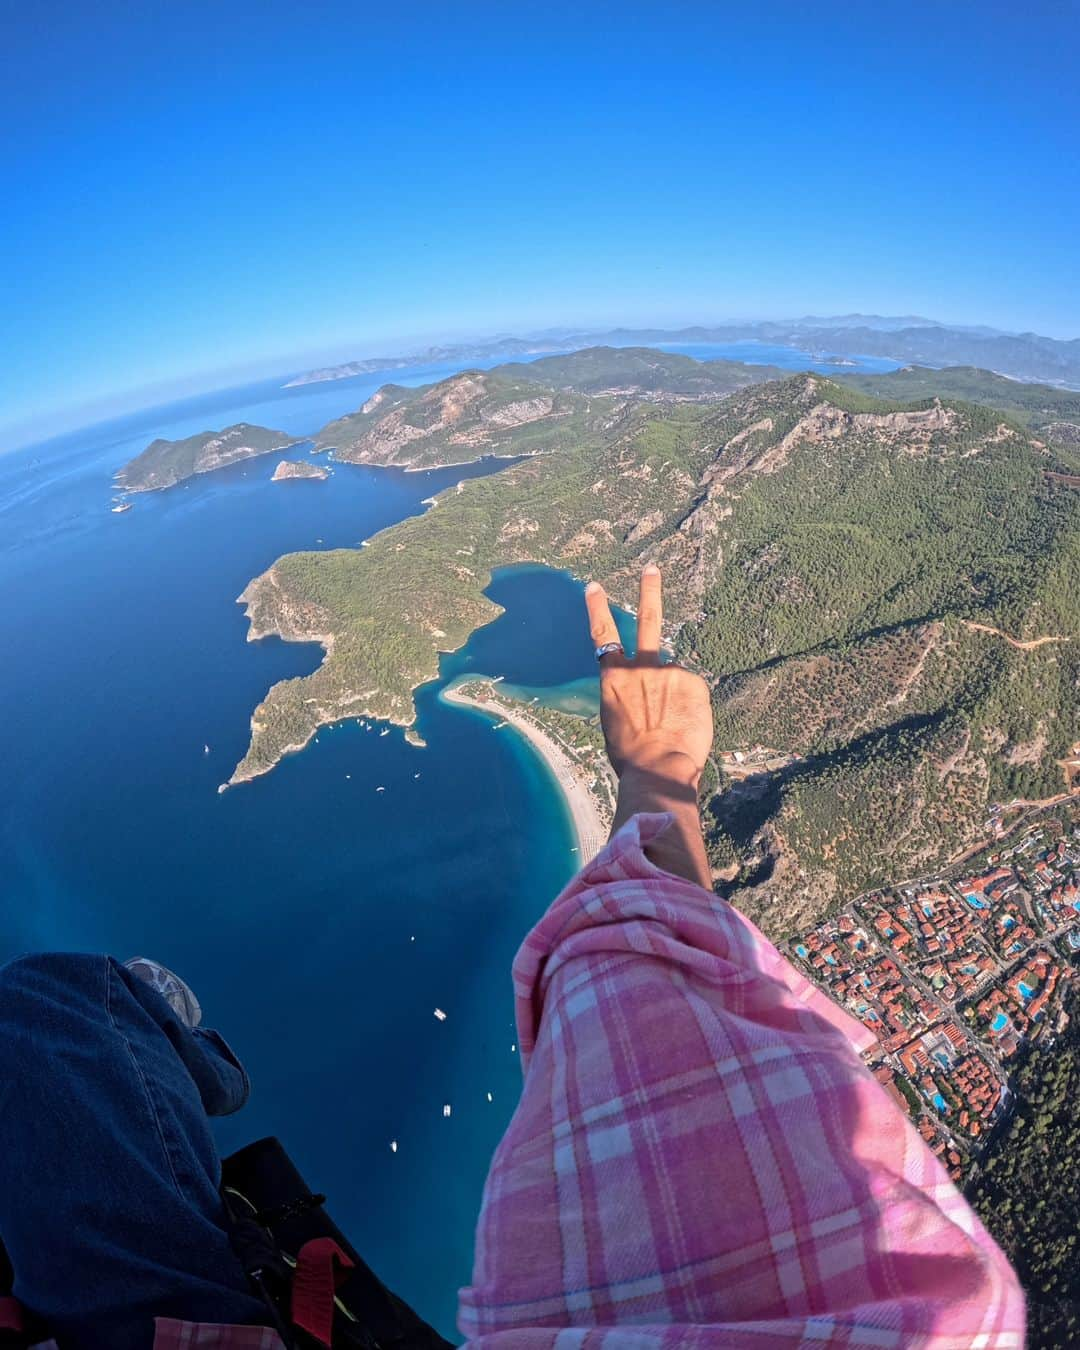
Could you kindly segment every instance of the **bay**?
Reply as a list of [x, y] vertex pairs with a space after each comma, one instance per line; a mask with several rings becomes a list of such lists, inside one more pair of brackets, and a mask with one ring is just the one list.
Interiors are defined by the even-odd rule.
[[[457, 367], [441, 364], [286, 389], [275, 379], [147, 410], [0, 457], [0, 786], [0, 962], [25, 951], [55, 949], [150, 955], [177, 969], [197, 990], [206, 1014], [245, 1059], [255, 1085], [249, 1106], [217, 1127], [223, 1151], [266, 1133], [277, 1133], [370, 1265], [452, 1338], [457, 1287], [469, 1279], [473, 1231], [486, 1166], [519, 1094], [509, 965], [521, 939], [573, 870], [572, 829], [555, 782], [524, 741], [481, 715], [438, 699], [442, 686], [468, 672], [505, 677], [508, 690], [570, 711], [595, 712], [597, 684], [578, 580], [539, 566], [504, 569], [487, 592], [506, 612], [441, 661], [440, 678], [417, 692], [418, 727], [427, 746], [408, 745], [400, 729], [352, 721], [321, 731], [316, 742], [255, 782], [217, 794], [246, 748], [249, 716], [272, 682], [313, 670], [322, 650], [268, 639], [251, 645], [237, 596], [250, 579], [288, 550], [349, 547], [425, 507], [423, 499], [461, 480], [502, 467], [497, 461], [418, 474], [337, 464], [329, 481], [271, 483], [276, 453], [135, 500], [132, 512], [111, 514], [112, 474], [149, 442], [250, 420], [302, 436], [359, 405], [387, 379], [410, 386], [442, 378]], [[754, 344], [755, 352], [682, 348], [688, 355], [753, 359], [806, 368], [806, 354]]]

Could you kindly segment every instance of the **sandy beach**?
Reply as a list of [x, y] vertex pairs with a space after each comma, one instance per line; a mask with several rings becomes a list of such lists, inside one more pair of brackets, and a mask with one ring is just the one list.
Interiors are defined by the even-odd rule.
[[447, 701], [475, 708], [495, 718], [506, 721], [525, 737], [547, 764], [562, 789], [574, 827], [579, 863], [583, 865], [594, 857], [607, 841], [610, 829], [610, 820], [605, 816], [583, 777], [583, 773], [563, 747], [550, 735], [537, 726], [529, 717], [508, 703], [474, 697], [452, 688], [443, 691], [441, 697]]

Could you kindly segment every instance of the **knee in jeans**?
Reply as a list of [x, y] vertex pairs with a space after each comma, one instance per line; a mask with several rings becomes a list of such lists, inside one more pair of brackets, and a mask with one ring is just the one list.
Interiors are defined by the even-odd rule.
[[22, 955], [0, 966], [0, 1013], [11, 1015], [24, 1008], [29, 1009], [45, 998], [55, 1002], [78, 996], [84, 998], [90, 990], [102, 987], [109, 958], [79, 953], [39, 952]]

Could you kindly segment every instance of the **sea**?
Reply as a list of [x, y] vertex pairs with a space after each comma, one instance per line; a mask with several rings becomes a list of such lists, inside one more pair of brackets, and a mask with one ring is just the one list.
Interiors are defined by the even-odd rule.
[[[350, 547], [426, 507], [423, 500], [464, 479], [503, 467], [497, 460], [421, 473], [337, 464], [302, 447], [289, 452], [333, 467], [329, 480], [271, 483], [277, 453], [135, 498], [131, 512], [112, 514], [113, 473], [156, 437], [176, 438], [246, 420], [302, 436], [360, 405], [381, 383], [426, 384], [458, 369], [442, 364], [285, 389], [284, 377], [158, 407], [0, 456], [0, 960], [49, 948], [152, 956], [178, 971], [196, 989], [205, 1013], [245, 1061], [254, 1085], [248, 1106], [215, 1126], [222, 1152], [275, 1133], [372, 1268], [448, 1337], [454, 1338], [456, 1290], [470, 1278], [473, 1233], [486, 1169], [521, 1088], [509, 969], [520, 940], [577, 867], [572, 827], [554, 778], [514, 730], [438, 697], [443, 686], [466, 673], [483, 673], [565, 709], [595, 710], [597, 685], [578, 578], [535, 565], [495, 574], [487, 592], [504, 612], [442, 661], [439, 679], [417, 691], [419, 748], [399, 728], [353, 719], [328, 729], [265, 777], [218, 794], [247, 747], [249, 715], [273, 682], [314, 670], [323, 655], [317, 645], [248, 640], [239, 595], [249, 580], [287, 551]], [[742, 343], [678, 349], [688, 354], [835, 370], [794, 349]]]

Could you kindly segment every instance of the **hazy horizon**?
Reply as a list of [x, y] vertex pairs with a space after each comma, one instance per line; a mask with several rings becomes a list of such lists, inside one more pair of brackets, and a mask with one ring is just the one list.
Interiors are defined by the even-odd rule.
[[[446, 332], [394, 337], [379, 341], [369, 338], [219, 370], [197, 370], [146, 386], [117, 390], [83, 405], [56, 408], [55, 412], [23, 422], [0, 423], [0, 434], [7, 443], [0, 446], [0, 454], [29, 448], [99, 424], [146, 412], [186, 398], [219, 393], [278, 378], [284, 381], [310, 370], [380, 357], [391, 358], [423, 353], [428, 347], [477, 344], [511, 338], [540, 341], [547, 332], [603, 335], [617, 329], [680, 331], [687, 328], [759, 323], [800, 323], [809, 319], [828, 320], [860, 316], [870, 319], [918, 319], [928, 324], [959, 329], [991, 329], [977, 319], [949, 320], [906, 312], [886, 314], [868, 309], [832, 309], [772, 316], [741, 315], [667, 322], [626, 319], [616, 322], [553, 323], [545, 327], [520, 325], [475, 332]], [[1020, 330], [994, 329], [1003, 335], [1019, 335]]]
[[1075, 11], [1046, 1], [1027, 7], [913, 4], [903, 12], [808, 11], [788, 0], [748, 13], [702, 4], [556, 6], [540, 28], [527, 15], [485, 3], [462, 14], [425, 6], [408, 14], [330, 3], [314, 14], [252, 3], [135, 8], [107, 0], [92, 10], [71, 6], [44, 26], [33, 11], [13, 11], [7, 24], [0, 108], [5, 127], [5, 208], [0, 230], [7, 341], [1, 357], [4, 439], [26, 441], [176, 390], [410, 346], [408, 335], [454, 335], [643, 323], [668, 328], [725, 315], [872, 313], [946, 315], [1004, 330], [1073, 337], [1080, 330], [1075, 248], [1080, 186], [1066, 171], [1080, 118], [1080, 89], [1060, 76], [1080, 52]]

